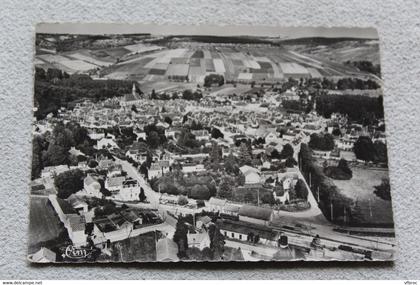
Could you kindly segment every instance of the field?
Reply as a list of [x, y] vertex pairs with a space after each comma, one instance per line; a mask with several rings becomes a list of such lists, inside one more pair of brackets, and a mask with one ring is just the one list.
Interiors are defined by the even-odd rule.
[[307, 77], [319, 78], [325, 76], [358, 76], [363, 77], [370, 76], [342, 63], [346, 59], [363, 58], [375, 60], [370, 54], [378, 54], [377, 42], [367, 42], [359, 43], [349, 42], [350, 48], [345, 45], [346, 41], [323, 46], [311, 43], [296, 45], [273, 46], [269, 45], [234, 45], [230, 46], [213, 44], [199, 44], [192, 42], [170, 41], [157, 45], [153, 45], [146, 43], [139, 43], [96, 50], [82, 49], [60, 54], [40, 54], [36, 56], [36, 65], [45, 68], [51, 65], [64, 70], [69, 73], [85, 72], [98, 68], [102, 68], [102, 75], [110, 79], [126, 79], [138, 81], [141, 85], [148, 83], [152, 85], [164, 81], [168, 83], [172, 81], [186, 81], [202, 85], [206, 75], [214, 73], [223, 75], [226, 81], [236, 81], [247, 83], [254, 81], [259, 82], [275, 83], [292, 77], [296, 78]]
[[40, 248], [36, 248], [39, 243], [47, 241], [56, 238], [59, 234], [64, 228], [61, 224], [59, 219], [51, 205], [49, 205], [47, 197], [36, 197], [32, 196], [30, 203], [30, 213], [29, 236], [29, 242], [30, 240], [29, 249], [30, 253], [39, 249]]
[[365, 222], [370, 222], [380, 224], [384, 223], [385, 224], [393, 222], [392, 213], [392, 206], [390, 201], [386, 201], [378, 197], [374, 192], [375, 188], [374, 187], [381, 184], [382, 178], [388, 178], [388, 170], [377, 170], [354, 167], [352, 168], [353, 174], [352, 180], [333, 180], [334, 183], [344, 195], [354, 200], [362, 210], [361, 214]]
[[370, 41], [366, 41], [361, 44], [357, 41], [343, 41], [329, 45], [292, 45], [288, 47], [295, 51], [309, 56], [313, 56], [322, 58], [337, 62], [344, 62], [348, 60], [354, 61], [359, 60], [366, 60], [370, 61], [375, 64], [379, 64], [379, 42], [375, 40]]
[[156, 253], [155, 232], [150, 232], [145, 234], [134, 237], [117, 242], [113, 243], [111, 247], [113, 255], [112, 256], [112, 260], [116, 261], [125, 262], [141, 261], [145, 262], [156, 261]]

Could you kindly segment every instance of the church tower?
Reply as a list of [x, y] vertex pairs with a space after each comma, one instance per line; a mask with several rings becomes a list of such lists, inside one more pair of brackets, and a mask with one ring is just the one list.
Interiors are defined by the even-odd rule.
[[135, 83], [133, 83], [132, 92], [133, 97], [136, 98], [136, 90]]

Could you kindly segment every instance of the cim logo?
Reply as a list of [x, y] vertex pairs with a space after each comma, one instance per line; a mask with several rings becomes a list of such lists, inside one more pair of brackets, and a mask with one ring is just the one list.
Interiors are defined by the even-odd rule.
[[65, 257], [67, 257], [73, 259], [83, 259], [88, 257], [92, 254], [93, 250], [91, 249], [77, 248], [72, 245], [68, 245], [70, 246], [67, 246], [64, 252]]

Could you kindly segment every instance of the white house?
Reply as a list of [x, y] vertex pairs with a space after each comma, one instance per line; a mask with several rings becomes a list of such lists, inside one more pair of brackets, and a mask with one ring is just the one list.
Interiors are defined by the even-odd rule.
[[187, 235], [188, 243], [188, 247], [194, 247], [199, 249], [202, 250], [206, 247], [210, 247], [210, 239], [208, 234], [207, 231], [203, 230], [204, 231], [193, 233], [188, 233]]
[[163, 161], [157, 161], [152, 163], [148, 172], [148, 175], [149, 179], [156, 177], [157, 178], [161, 177], [165, 173], [169, 172], [170, 167], [169, 166], [169, 161], [165, 161], [161, 160]]
[[87, 195], [100, 198], [101, 196], [102, 198], [102, 193], [100, 192], [101, 188], [101, 186], [99, 182], [93, 177], [89, 175], [87, 175], [87, 176], [84, 180], [84, 190]]
[[56, 255], [54, 252], [47, 248], [43, 247], [41, 247], [41, 249], [35, 253], [31, 255], [28, 256], [28, 259], [36, 263], [48, 263], [55, 262], [56, 260]]
[[126, 201], [135, 201], [139, 200], [140, 188], [136, 180], [132, 179], [128, 179], [123, 176], [118, 176], [114, 177], [108, 177], [105, 183], [105, 188], [109, 190], [112, 194], [112, 198], [117, 200]]
[[210, 135], [208, 131], [206, 130], [192, 130], [191, 133], [195, 136], [196, 140], [200, 141], [203, 140], [208, 140], [210, 139]]
[[97, 141], [97, 149], [105, 149], [103, 148], [110, 149], [119, 148], [117, 144], [116, 143], [113, 138], [107, 136], [107, 137], [102, 138]]
[[260, 171], [257, 169], [247, 165], [243, 165], [245, 166], [240, 167], [240, 170], [243, 175], [244, 175], [245, 179], [245, 184], [253, 184], [260, 183], [261, 181]]

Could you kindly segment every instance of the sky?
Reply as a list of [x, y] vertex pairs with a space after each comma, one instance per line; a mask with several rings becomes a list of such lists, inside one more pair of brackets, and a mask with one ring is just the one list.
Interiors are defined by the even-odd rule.
[[43, 33], [72, 34], [115, 34], [138, 33], [149, 33], [156, 36], [163, 35], [206, 35], [229, 36], [263, 36], [287, 38], [318, 37], [348, 37], [378, 39], [377, 29], [371, 28], [341, 27], [292, 27], [246, 26], [212, 26], [208, 25], [194, 26], [160, 25], [148, 24], [126, 24], [104, 23], [41, 23], [36, 26], [36, 33]]

